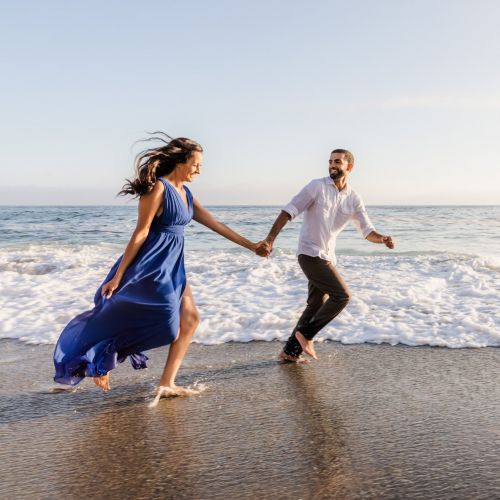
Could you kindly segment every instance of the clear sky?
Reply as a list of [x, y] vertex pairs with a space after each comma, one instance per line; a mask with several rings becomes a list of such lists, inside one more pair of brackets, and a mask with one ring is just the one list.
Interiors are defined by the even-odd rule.
[[106, 1], [0, 0], [0, 173], [0, 204], [63, 204], [124, 203], [113, 196], [132, 173], [132, 158], [140, 146], [133, 143], [155, 129], [193, 138], [205, 147], [205, 163], [191, 190], [206, 204], [282, 204], [312, 178], [326, 176], [329, 152], [336, 147], [352, 149], [357, 161], [350, 181], [369, 204], [500, 204], [500, 63], [499, 0], [359, 0], [331, 1], [258, 0]]

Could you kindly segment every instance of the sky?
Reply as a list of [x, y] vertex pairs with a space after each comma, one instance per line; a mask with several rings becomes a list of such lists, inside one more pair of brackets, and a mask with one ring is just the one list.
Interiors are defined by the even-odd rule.
[[496, 0], [301, 0], [258, 0], [106, 1], [0, 0], [0, 204], [124, 204], [128, 200], [114, 197], [126, 178], [132, 176], [134, 155], [146, 145], [136, 142], [156, 130], [197, 140], [205, 149], [201, 174], [190, 187], [203, 204], [283, 205], [311, 179], [326, 176], [329, 154], [333, 148], [349, 148], [357, 159], [349, 181], [369, 205], [500, 204], [500, 149], [497, 138], [500, 127], [500, 3]]

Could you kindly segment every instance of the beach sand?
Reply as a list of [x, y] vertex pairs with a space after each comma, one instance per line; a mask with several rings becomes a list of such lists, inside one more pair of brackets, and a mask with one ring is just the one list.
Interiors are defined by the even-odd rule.
[[317, 343], [318, 361], [307, 366], [281, 365], [275, 359], [282, 345], [277, 342], [232, 343], [215, 346], [192, 345], [179, 374], [179, 384], [205, 383], [208, 389], [196, 397], [163, 399], [155, 409], [148, 408], [165, 359], [166, 348], [150, 352], [150, 369], [135, 372], [127, 361], [111, 374], [112, 391], [104, 395], [88, 379], [69, 391], [52, 392], [52, 346], [27, 344], [3, 339], [0, 343], [0, 498], [91, 498], [207, 498], [280, 498], [303, 499], [332, 498], [491, 499], [500, 497], [500, 350], [496, 348], [456, 349], [378, 345], [343, 345], [331, 342]]

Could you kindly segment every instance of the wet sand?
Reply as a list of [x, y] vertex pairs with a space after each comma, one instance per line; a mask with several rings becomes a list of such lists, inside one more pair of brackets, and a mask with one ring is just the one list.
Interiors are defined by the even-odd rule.
[[274, 359], [282, 344], [273, 341], [213, 346], [192, 345], [179, 376], [179, 384], [205, 383], [209, 388], [199, 396], [161, 400], [156, 408], [148, 409], [165, 357], [165, 349], [150, 352], [150, 369], [135, 372], [126, 361], [111, 374], [112, 391], [106, 395], [86, 380], [73, 391], [51, 393], [52, 384], [51, 346], [31, 346], [3, 339], [0, 343], [0, 498], [60, 498], [209, 499], [213, 498], [354, 499], [360, 498], [389, 499], [491, 499], [500, 497], [500, 350], [495, 348], [453, 350], [441, 348], [365, 345], [346, 346], [335, 343], [321, 343], [316, 346], [320, 360], [308, 366], [280, 365]]

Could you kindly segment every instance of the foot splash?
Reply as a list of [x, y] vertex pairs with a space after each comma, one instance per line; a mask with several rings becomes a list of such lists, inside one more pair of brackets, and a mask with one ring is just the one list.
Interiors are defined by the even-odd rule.
[[161, 398], [179, 397], [183, 397], [197, 395], [205, 391], [208, 387], [204, 384], [195, 382], [192, 386], [185, 387], [173, 386], [175, 387], [165, 386], [159, 386], [157, 389], [156, 395], [154, 399], [148, 406], [149, 408], [153, 408], [157, 406]]
[[311, 361], [306, 359], [301, 356], [295, 357], [289, 355], [282, 351], [279, 355], [278, 357], [281, 363], [285, 364], [286, 363], [305, 364], [309, 364], [310, 362]]

